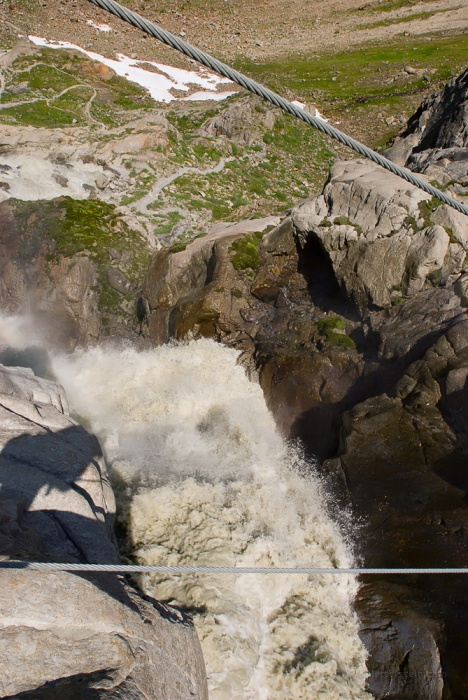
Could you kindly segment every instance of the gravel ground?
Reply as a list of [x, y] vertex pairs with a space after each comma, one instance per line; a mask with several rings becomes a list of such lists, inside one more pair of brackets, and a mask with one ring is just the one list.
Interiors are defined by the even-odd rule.
[[[396, 38], [403, 41], [426, 35], [448, 35], [465, 31], [468, 25], [468, 0], [419, 1], [400, 0], [272, 0], [167, 0], [162, 2], [134, 0], [125, 4], [174, 33], [183, 34], [184, 38], [226, 60], [240, 57], [263, 61], [292, 55], [341, 51], [373, 42], [387, 42]], [[26, 33], [74, 42], [107, 53], [118, 51], [136, 55], [140, 58], [167, 60], [173, 53], [94, 6], [86, 0], [18, 0], [12, 3], [4, 0], [0, 4], [1, 34], [4, 42], [10, 33]], [[106, 23], [113, 29], [105, 33], [90, 25], [89, 20], [95, 24]]]

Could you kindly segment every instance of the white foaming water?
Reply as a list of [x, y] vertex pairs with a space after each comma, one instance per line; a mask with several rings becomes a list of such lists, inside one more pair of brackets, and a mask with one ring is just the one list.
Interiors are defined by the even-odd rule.
[[[170, 345], [143, 352], [94, 349], [70, 358], [55, 357], [53, 370], [65, 388], [72, 408], [100, 438], [108, 461], [128, 486], [121, 502], [126, 512], [129, 546], [137, 562], [145, 564], [255, 566], [347, 566], [352, 562], [338, 531], [322, 507], [319, 489], [313, 477], [300, 476], [300, 459], [285, 446], [266, 407], [260, 387], [249, 382], [242, 368], [236, 365], [237, 353], [208, 340], [200, 340], [181, 345]], [[193, 613], [205, 657], [211, 700], [284, 700], [369, 698], [363, 689], [366, 675], [365, 656], [350, 603], [356, 587], [353, 577], [286, 575], [145, 575], [140, 582], [146, 592], [161, 600], [186, 607]]]

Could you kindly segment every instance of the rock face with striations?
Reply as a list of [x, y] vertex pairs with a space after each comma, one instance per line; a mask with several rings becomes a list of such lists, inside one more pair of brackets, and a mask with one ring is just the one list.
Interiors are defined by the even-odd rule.
[[[107, 574], [75, 575], [65, 572], [47, 573], [19, 570], [2, 570], [0, 593], [0, 697], [93, 699], [176, 700], [207, 699], [206, 681], [202, 654], [193, 624], [186, 615], [137, 592], [120, 576]], [[4, 559], [94, 563], [117, 563], [119, 559], [113, 528], [115, 501], [98, 441], [69, 416], [64, 391], [53, 382], [36, 377], [30, 369], [0, 366], [0, 556]]]
[[329, 258], [338, 281], [344, 288], [348, 296], [363, 308], [370, 306], [389, 308], [394, 300], [402, 296], [410, 297], [422, 290], [428, 278], [439, 270], [444, 277], [461, 272], [465, 256], [463, 229], [461, 225], [452, 232], [453, 242], [450, 246], [449, 233], [439, 224], [435, 224], [431, 219], [432, 210], [435, 206], [428, 195], [388, 172], [384, 172], [369, 162], [358, 161], [348, 163], [338, 162], [331, 168], [329, 180], [322, 194], [297, 206], [293, 213], [293, 221], [297, 230], [306, 237], [314, 234]]
[[408, 122], [407, 127], [386, 154], [390, 159], [415, 171], [423, 173], [432, 180], [436, 180], [442, 185], [454, 185], [455, 191], [468, 183], [468, 68], [463, 73], [449, 81], [443, 90], [426, 99]]

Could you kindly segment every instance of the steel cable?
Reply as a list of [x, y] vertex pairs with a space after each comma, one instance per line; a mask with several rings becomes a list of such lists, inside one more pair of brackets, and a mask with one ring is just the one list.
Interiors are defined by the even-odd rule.
[[136, 13], [124, 7], [114, 0], [89, 0], [90, 2], [143, 31], [182, 53], [266, 100], [355, 151], [460, 212], [468, 216], [468, 207], [430, 184], [410, 171], [397, 165], [324, 121], [314, 116], [280, 96], [276, 93], [174, 35], [142, 17]]
[[368, 575], [399, 574], [404, 575], [427, 574], [468, 574], [468, 568], [358, 568], [302, 567], [227, 567], [205, 566], [175, 566], [151, 565], [56, 563], [6, 560], [0, 562], [0, 569], [29, 570], [47, 572], [55, 572], [59, 571], [74, 572], [140, 573], [195, 574], [295, 574], [316, 575], [331, 574]]

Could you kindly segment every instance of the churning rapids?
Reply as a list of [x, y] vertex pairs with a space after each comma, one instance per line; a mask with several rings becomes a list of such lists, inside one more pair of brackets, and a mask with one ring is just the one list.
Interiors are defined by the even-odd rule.
[[[97, 348], [68, 357], [54, 356], [53, 371], [66, 390], [73, 414], [98, 436], [113, 473], [120, 513], [128, 532], [126, 548], [136, 562], [143, 564], [257, 566], [348, 566], [352, 560], [339, 532], [325, 510], [319, 486], [296, 452], [282, 442], [258, 385], [250, 382], [236, 360], [238, 354], [207, 339], [142, 351]], [[150, 596], [188, 608], [194, 617], [206, 661], [211, 700], [263, 700], [362, 699], [371, 697], [365, 693], [365, 652], [358, 636], [356, 619], [351, 606], [356, 584], [351, 576], [264, 575], [153, 575], [144, 575], [139, 583]]]

